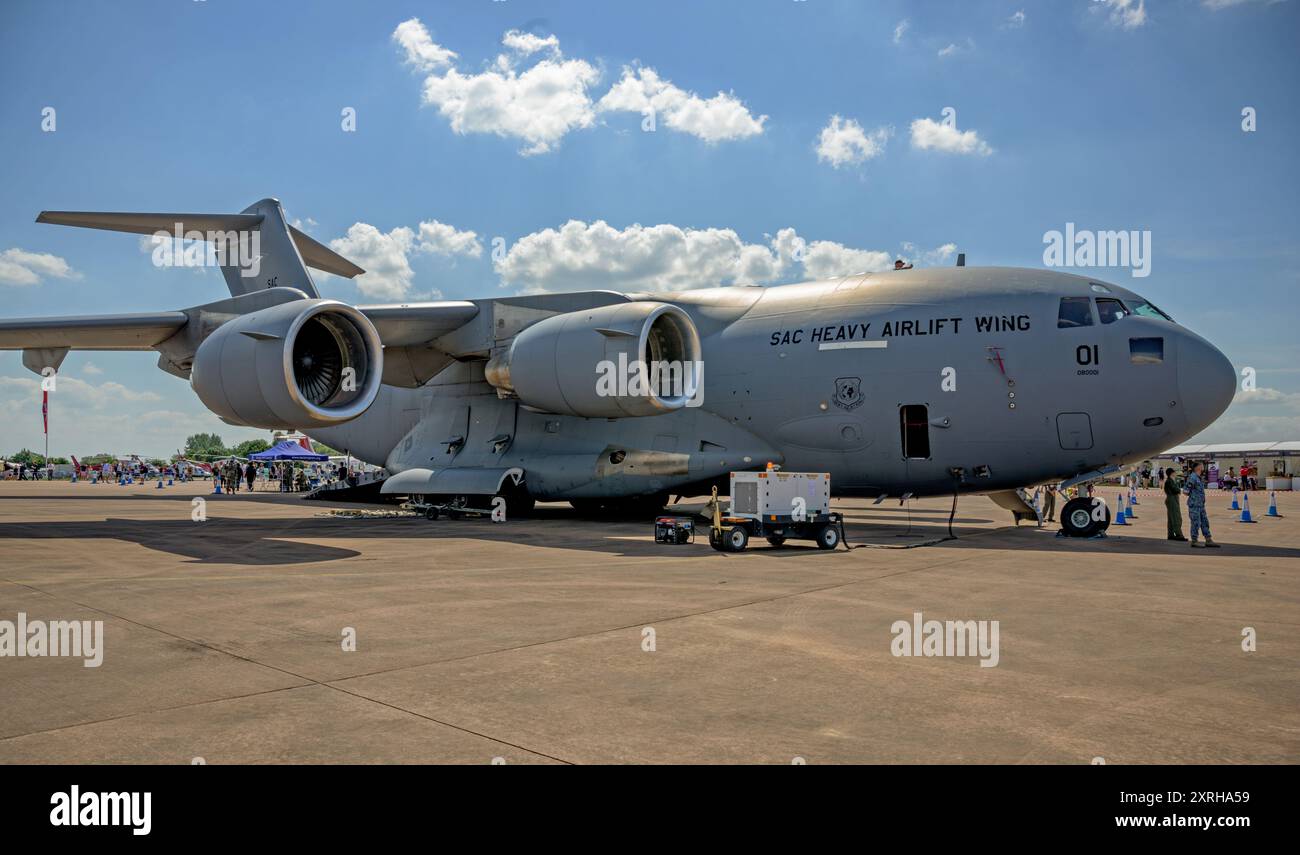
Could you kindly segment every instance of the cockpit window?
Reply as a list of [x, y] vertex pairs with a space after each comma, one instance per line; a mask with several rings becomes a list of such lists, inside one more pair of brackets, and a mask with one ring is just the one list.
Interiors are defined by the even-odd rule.
[[1164, 312], [1145, 300], [1140, 299], [1128, 299], [1128, 307], [1133, 314], [1144, 317], [1158, 317], [1173, 322], [1172, 318]]
[[1096, 302], [1101, 323], [1104, 324], [1110, 324], [1126, 316], [1129, 312], [1121, 301], [1117, 299], [1105, 298], [1097, 298]]
[[1062, 297], [1058, 314], [1058, 328], [1067, 328], [1089, 326], [1093, 324], [1091, 301], [1088, 297]]

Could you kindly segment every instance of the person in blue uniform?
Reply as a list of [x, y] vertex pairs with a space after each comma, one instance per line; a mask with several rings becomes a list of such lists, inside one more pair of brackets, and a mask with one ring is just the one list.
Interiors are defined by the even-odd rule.
[[1202, 546], [1198, 541], [1198, 532], [1204, 534], [1204, 547], [1215, 548], [1220, 546], [1212, 540], [1205, 505], [1205, 484], [1202, 477], [1203, 463], [1197, 462], [1192, 465], [1191, 470], [1183, 486], [1183, 492], [1187, 495], [1187, 499], [1191, 536], [1191, 547], [1196, 548]]

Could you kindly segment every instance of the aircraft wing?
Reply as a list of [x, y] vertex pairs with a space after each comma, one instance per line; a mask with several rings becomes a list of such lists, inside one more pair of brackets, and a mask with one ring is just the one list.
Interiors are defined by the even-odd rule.
[[385, 347], [400, 347], [420, 345], [460, 328], [478, 315], [480, 309], [474, 303], [465, 301], [442, 301], [437, 302], [357, 307], [375, 326]]
[[0, 350], [48, 348], [69, 348], [83, 350], [148, 350], [171, 337], [188, 322], [185, 312], [177, 312], [0, 319]]
[[[36, 373], [60, 367], [69, 350], [122, 351], [158, 350], [162, 355], [158, 366], [188, 379], [188, 366], [209, 327], [209, 318], [220, 324], [232, 314], [241, 314], [239, 303], [257, 302], [247, 310], [263, 308], [264, 296], [284, 289], [273, 289], [183, 311], [153, 313], [0, 319], [0, 350], [23, 350], [23, 366]], [[479, 314], [478, 306], [467, 301], [359, 307], [375, 326], [387, 355], [384, 382], [411, 387], [420, 385], [451, 362], [454, 356], [432, 348], [429, 343], [464, 326]], [[181, 332], [189, 326], [194, 334]]]
[[[104, 315], [33, 317], [0, 320], [0, 350], [40, 348], [67, 348], [85, 350], [149, 350], [177, 333], [188, 322], [188, 315], [181, 311], [168, 312]], [[358, 307], [375, 325], [386, 348], [422, 344], [461, 327], [478, 314], [478, 307], [473, 303], [461, 301]]]

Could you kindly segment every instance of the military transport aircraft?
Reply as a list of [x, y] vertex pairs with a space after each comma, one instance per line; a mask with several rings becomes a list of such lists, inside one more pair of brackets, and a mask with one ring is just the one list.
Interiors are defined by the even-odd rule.
[[[278, 200], [265, 198], [238, 214], [42, 212], [37, 222], [140, 233], [198, 232], [208, 241], [257, 240], [252, 267], [230, 252], [221, 257], [230, 298], [171, 312], [0, 320], [0, 349], [23, 349], [23, 365], [38, 373], [56, 370], [69, 350], [156, 350], [160, 368], [189, 381], [201, 401], [228, 424], [295, 429], [389, 471], [383, 492], [427, 496], [505, 496], [510, 512], [527, 511], [535, 500], [567, 500], [584, 511], [657, 510], [673, 494], [694, 495], [726, 482], [728, 472], [777, 465], [789, 470], [830, 472], [836, 496], [987, 494], [1019, 518], [1034, 518], [1021, 488], [1047, 482], [1081, 483], [1181, 443], [1216, 420], [1235, 392], [1236, 373], [1222, 352], [1128, 289], [1087, 277], [1034, 269], [964, 267], [896, 270], [786, 286], [734, 286], [665, 293], [578, 292], [359, 307], [320, 297], [308, 268], [350, 278], [365, 271], [287, 223]], [[1078, 498], [1061, 514], [1067, 534], [1090, 535], [1110, 523], [1105, 507]]]

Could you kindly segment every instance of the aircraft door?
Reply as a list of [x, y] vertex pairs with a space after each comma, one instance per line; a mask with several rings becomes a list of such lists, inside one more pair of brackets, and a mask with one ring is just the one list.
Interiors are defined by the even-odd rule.
[[1093, 448], [1093, 439], [1090, 416], [1085, 412], [1059, 413], [1057, 419], [1058, 437], [1061, 448], [1065, 450], [1085, 450]]

